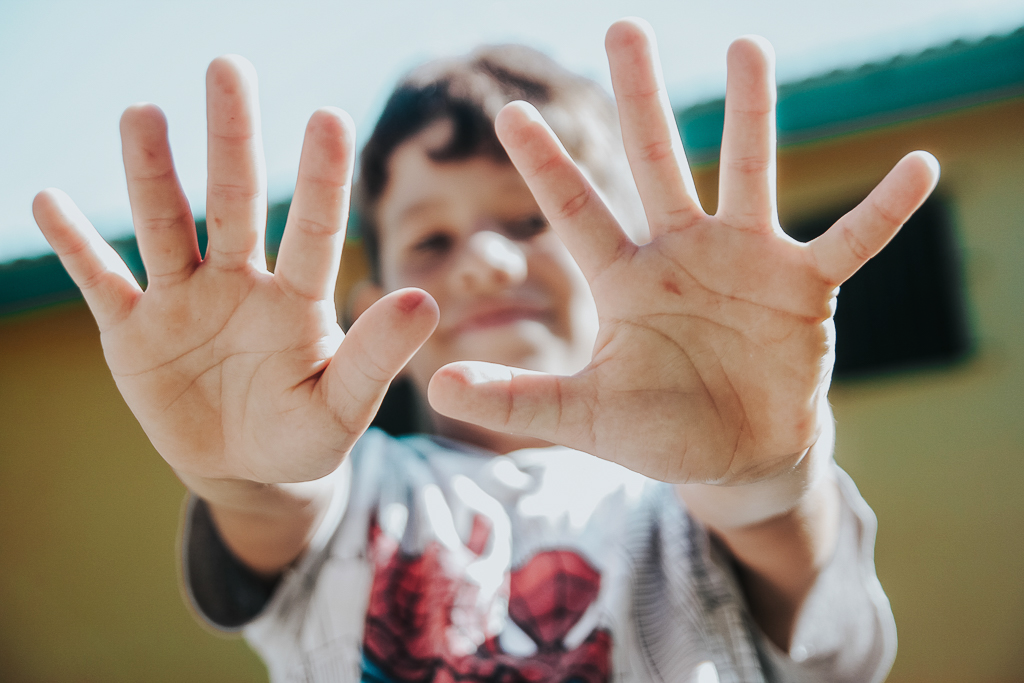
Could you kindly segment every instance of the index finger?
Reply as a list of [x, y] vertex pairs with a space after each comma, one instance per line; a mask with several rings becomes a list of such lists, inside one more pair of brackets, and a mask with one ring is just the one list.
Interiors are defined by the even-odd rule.
[[500, 112], [495, 122], [496, 131], [512, 162], [524, 179], [544, 213], [590, 283], [602, 271], [626, 251], [637, 247], [623, 230], [596, 190], [574, 162], [535, 108], [524, 102], [512, 102]]

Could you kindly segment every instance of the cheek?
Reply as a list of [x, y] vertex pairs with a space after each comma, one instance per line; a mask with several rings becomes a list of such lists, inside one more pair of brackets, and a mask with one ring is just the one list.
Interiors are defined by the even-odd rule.
[[573, 289], [572, 308], [574, 339], [581, 348], [586, 351], [589, 361], [589, 356], [597, 339], [600, 324], [598, 311], [592, 294], [588, 284], [581, 274]]
[[423, 290], [430, 294], [440, 305], [445, 297], [444, 281], [442, 269], [436, 268], [414, 268], [401, 263], [399, 259], [393, 257], [390, 262], [386, 262], [381, 271], [382, 284], [386, 292], [391, 292], [408, 287], [415, 287]]
[[559, 240], [555, 239], [555, 243], [541, 251], [536, 268], [538, 276], [544, 280], [545, 286], [557, 303], [563, 328], [559, 330], [559, 335], [574, 344], [578, 343], [584, 345], [589, 351], [597, 337], [598, 325], [598, 314], [591, 290], [588, 283], [575, 261]]

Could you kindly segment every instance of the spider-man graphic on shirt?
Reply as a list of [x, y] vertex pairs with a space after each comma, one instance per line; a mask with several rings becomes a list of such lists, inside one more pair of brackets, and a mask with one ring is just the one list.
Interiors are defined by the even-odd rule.
[[[573, 550], [555, 549], [540, 551], [502, 577], [503, 583], [493, 599], [481, 599], [480, 585], [467, 575], [466, 562], [437, 540], [428, 543], [422, 553], [412, 556], [403, 552], [396, 541], [374, 525], [370, 532], [370, 547], [376, 569], [365, 623], [363, 681], [375, 683], [477, 682], [500, 683], [602, 683], [610, 679], [612, 640], [610, 630], [597, 626], [576, 647], [566, 647], [565, 638], [598, 596], [602, 575]], [[533, 654], [519, 655], [504, 652], [499, 635], [504, 623], [503, 601], [507, 601], [507, 618], [533, 642]], [[490, 526], [482, 516], [476, 516], [466, 548], [469, 558], [482, 555], [490, 537]]]

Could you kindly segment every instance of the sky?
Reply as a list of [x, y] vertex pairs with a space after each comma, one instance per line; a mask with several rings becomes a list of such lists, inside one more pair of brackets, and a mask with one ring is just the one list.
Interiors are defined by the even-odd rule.
[[51, 185], [67, 191], [106, 238], [130, 235], [131, 219], [121, 163], [117, 121], [125, 107], [140, 101], [155, 102], [166, 111], [178, 173], [196, 214], [202, 216], [205, 191], [205, 68], [219, 54], [238, 53], [250, 59], [258, 70], [270, 200], [291, 195], [305, 121], [320, 105], [340, 106], [352, 114], [363, 141], [393, 84], [409, 68], [430, 57], [464, 52], [479, 43], [522, 42], [549, 53], [568, 67], [609, 85], [602, 36], [612, 21], [632, 13], [654, 25], [670, 96], [677, 107], [720, 96], [724, 91], [726, 47], [733, 38], [750, 33], [762, 34], [775, 45], [780, 83], [926, 49], [959, 38], [971, 40], [1024, 26], [1024, 0], [721, 0], [703, 2], [672, 0], [439, 0], [309, 1], [177, 0], [173, 2], [0, 0], [0, 263], [49, 252], [30, 215], [33, 195]]

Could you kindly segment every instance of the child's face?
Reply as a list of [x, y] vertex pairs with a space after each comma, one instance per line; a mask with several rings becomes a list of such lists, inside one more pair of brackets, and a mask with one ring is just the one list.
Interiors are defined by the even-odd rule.
[[587, 282], [559, 238], [549, 228], [530, 191], [514, 167], [483, 157], [435, 164], [426, 153], [444, 144], [450, 131], [447, 122], [436, 123], [398, 147], [389, 161], [389, 181], [378, 205], [381, 279], [387, 292], [409, 286], [421, 287], [435, 298], [441, 311], [438, 328], [407, 367], [422, 393], [436, 369], [458, 360], [480, 360], [558, 374], [572, 374], [589, 363], [598, 330], [597, 311]]

